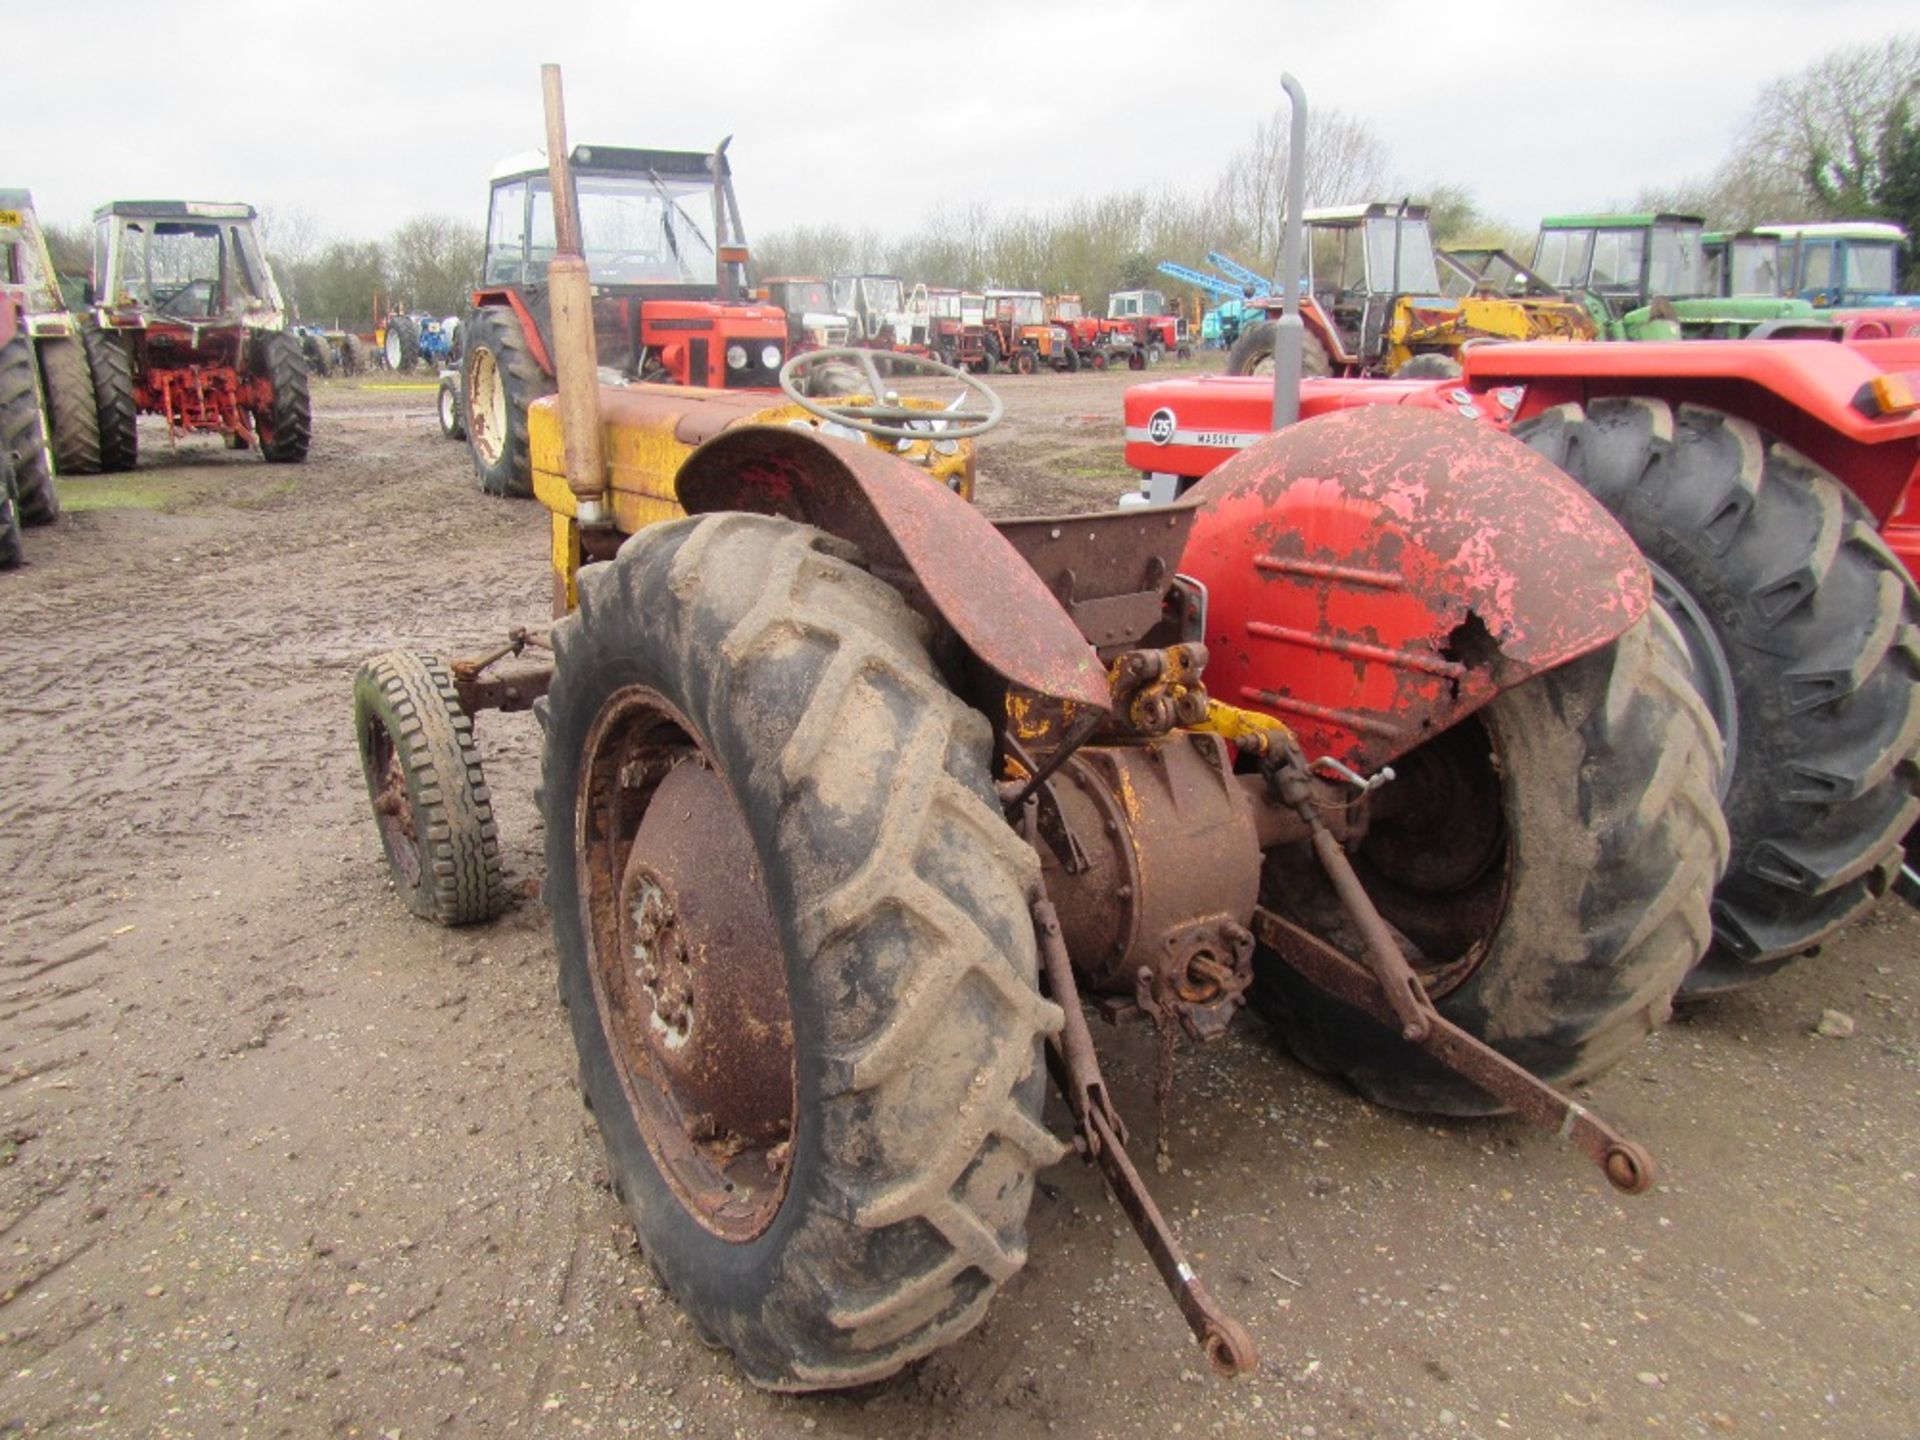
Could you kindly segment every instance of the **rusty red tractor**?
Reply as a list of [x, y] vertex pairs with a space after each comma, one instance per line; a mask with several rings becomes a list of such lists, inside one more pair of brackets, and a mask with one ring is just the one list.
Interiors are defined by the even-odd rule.
[[[581, 145], [571, 158], [592, 281], [599, 365], [640, 382], [773, 391], [789, 345], [788, 319], [779, 308], [746, 299], [747, 250], [724, 141], [712, 153]], [[487, 494], [531, 495], [527, 407], [555, 388], [552, 306], [545, 269], [554, 252], [554, 210], [545, 154], [534, 152], [502, 162], [492, 177], [484, 269], [464, 331], [465, 427], [479, 485]]]
[[163, 416], [173, 438], [196, 433], [220, 434], [232, 449], [256, 449], [270, 463], [300, 462], [307, 454], [311, 430], [308, 371], [299, 338], [288, 331], [281, 296], [259, 241], [256, 212], [251, 205], [184, 201], [117, 201], [96, 209], [95, 269], [92, 279], [93, 317], [85, 337], [96, 395], [101, 469], [131, 469], [137, 457], [137, 415]]
[[[1231, 1375], [1255, 1364], [1255, 1339], [1207, 1292], [1132, 1160], [1083, 1001], [1108, 1020], [1143, 1019], [1163, 1036], [1160, 1135], [1165, 1135], [1174, 1043], [1213, 1041], [1251, 1004], [1293, 1049], [1387, 1105], [1464, 1115], [1510, 1109], [1564, 1137], [1628, 1194], [1652, 1183], [1648, 1152], [1556, 1087], [1597, 1074], [1655, 1026], [1706, 946], [1728, 839], [1718, 806], [1722, 745], [1635, 543], [1580, 484], [1522, 443], [1458, 414], [1371, 405], [1296, 426], [1246, 449], [1171, 507], [993, 521], [893, 450], [924, 419], [870, 370], [870, 394], [809, 398], [804, 355], [783, 367], [782, 386], [834, 429], [762, 425], [727, 396], [654, 385], [599, 386], [578, 230], [562, 216], [551, 273], [563, 335], [559, 393], [531, 408], [535, 490], [553, 518], [554, 620], [461, 661], [394, 651], [361, 668], [354, 707], [365, 777], [395, 887], [418, 914], [449, 924], [488, 919], [507, 897], [474, 716], [535, 708], [544, 732], [545, 892], [583, 1085], [641, 1246], [690, 1317], [760, 1385], [794, 1391], [880, 1379], [972, 1328], [1023, 1261], [1035, 1175], [1070, 1152], [1100, 1167], [1214, 1368]], [[980, 433], [1000, 412], [977, 380], [940, 369], [963, 393], [938, 413], [954, 438]], [[1043, 1123], [1049, 1075], [1073, 1116], [1070, 1144]], [[564, 142], [553, 148], [556, 193], [568, 194]]]

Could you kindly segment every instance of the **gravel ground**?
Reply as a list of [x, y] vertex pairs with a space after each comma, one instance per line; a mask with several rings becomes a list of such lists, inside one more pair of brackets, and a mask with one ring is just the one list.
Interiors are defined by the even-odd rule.
[[[28, 536], [29, 567], [0, 579], [9, 623], [0, 645], [0, 1434], [140, 1436], [946, 1435], [1417, 1437], [1696, 1435], [1911, 1437], [1920, 1425], [1920, 1036], [1914, 964], [1920, 917], [1891, 903], [1767, 986], [1686, 1014], [1591, 1088], [1590, 1101], [1656, 1149], [1665, 1177], [1649, 1197], [1619, 1200], [1552, 1140], [1511, 1122], [1437, 1123], [1377, 1110], [1281, 1055], [1251, 1017], [1213, 1048], [1183, 1052], [1164, 1204], [1216, 1292], [1255, 1333], [1265, 1366], [1235, 1384], [1212, 1380], [1096, 1173], [1070, 1161], [1045, 1174], [1033, 1213], [1030, 1260], [974, 1335], [889, 1382], [846, 1396], [792, 1400], [757, 1393], [679, 1317], [636, 1251], [578, 1096], [542, 908], [532, 719], [486, 716], [480, 728], [519, 904], [491, 928], [449, 933], [412, 921], [388, 892], [348, 726], [350, 673], [363, 655], [401, 643], [460, 652], [546, 612], [545, 524], [531, 504], [485, 500], [431, 419], [432, 389], [332, 381], [319, 385], [313, 459], [289, 470], [148, 430], [138, 473], [67, 482], [69, 519]], [[1118, 374], [1005, 380], [1012, 419], [984, 448], [981, 503], [998, 512], [1105, 507], [1122, 488]], [[1146, 1036], [1096, 1025], [1123, 1110], [1149, 1131], [1151, 1056]], [[1848, 1039], [1814, 1033], [1828, 1009], [1855, 1021]]]

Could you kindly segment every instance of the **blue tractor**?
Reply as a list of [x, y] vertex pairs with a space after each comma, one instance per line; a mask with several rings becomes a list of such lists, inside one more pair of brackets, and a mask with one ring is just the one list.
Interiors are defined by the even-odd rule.
[[460, 320], [456, 317], [437, 318], [424, 314], [397, 312], [388, 316], [381, 342], [381, 354], [388, 368], [396, 372], [404, 373], [423, 363], [436, 370], [456, 366], [460, 355]]

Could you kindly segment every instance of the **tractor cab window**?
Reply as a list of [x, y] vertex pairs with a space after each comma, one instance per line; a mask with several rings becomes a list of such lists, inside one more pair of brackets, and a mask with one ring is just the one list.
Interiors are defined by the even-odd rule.
[[1664, 225], [1653, 228], [1647, 295], [1686, 298], [1708, 294], [1705, 257], [1702, 232], [1696, 228]]
[[801, 283], [789, 283], [783, 287], [783, 293], [777, 297], [781, 302], [782, 308], [792, 313], [832, 313], [834, 306], [830, 289], [824, 282], [814, 281]]
[[855, 307], [855, 282], [852, 278], [842, 277], [833, 280], [832, 285], [833, 308], [838, 314], [852, 314]]
[[1586, 271], [1587, 252], [1594, 238], [1593, 230], [1552, 229], [1542, 231], [1538, 237], [1533, 266], [1536, 276], [1550, 286], [1561, 289], [1585, 286], [1588, 282]]
[[1366, 275], [1368, 291], [1374, 294], [1434, 295], [1440, 288], [1435, 264], [1430, 230], [1425, 219], [1387, 216], [1369, 218], [1364, 225], [1366, 249]]
[[974, 294], [962, 294], [958, 303], [960, 320], [964, 326], [978, 327], [985, 323], [985, 296]]
[[228, 261], [230, 249], [238, 249], [233, 227], [210, 222], [139, 219], [124, 221], [121, 231], [117, 299], [129, 300], [161, 316], [180, 318], [209, 318], [220, 314], [229, 276], [238, 292], [250, 293], [254, 288], [243, 268]]
[[495, 186], [492, 194], [484, 269], [485, 282], [492, 284], [520, 284], [526, 282], [526, 215], [528, 187], [523, 180]]
[[1749, 241], [1730, 242], [1726, 252], [1726, 279], [1724, 285], [1716, 287], [1720, 293], [1735, 297], [1750, 296], [1772, 297], [1780, 294], [1779, 249], [1777, 242], [1771, 240]]
[[903, 283], [898, 279], [883, 277], [869, 277], [864, 282], [867, 307], [875, 312], [896, 313], [904, 308]]
[[[713, 284], [717, 273], [716, 254], [711, 238], [711, 188], [706, 183], [667, 178], [575, 174], [583, 245], [591, 277], [597, 283], [617, 285], [654, 284]], [[531, 198], [529, 262], [542, 275], [556, 248], [550, 183], [542, 176], [528, 181]]]
[[1850, 241], [1845, 244], [1846, 270], [1843, 283], [1848, 291], [1861, 294], [1891, 294], [1896, 291], [1895, 276], [1896, 247], [1893, 243]]
[[1084, 316], [1081, 302], [1077, 299], [1056, 301], [1054, 308], [1054, 318], [1063, 321], [1071, 321], [1080, 319]]
[[1594, 289], [1603, 291], [1639, 293], [1647, 236], [1644, 230], [1599, 230], [1594, 235], [1588, 282]]
[[1136, 317], [1142, 313], [1139, 293], [1128, 292], [1111, 296], [1109, 303], [1109, 318], [1119, 319]]
[[1153, 316], [1160, 316], [1169, 313], [1163, 292], [1148, 290], [1141, 292], [1141, 302], [1144, 308], [1140, 313]]
[[1023, 326], [1037, 326], [1045, 323], [1043, 299], [1037, 295], [1018, 295], [1010, 298], [1009, 312], [1014, 323]]
[[1366, 258], [1363, 228], [1356, 224], [1337, 226], [1320, 226], [1310, 229], [1310, 272], [1313, 292], [1321, 298], [1323, 304], [1332, 305], [1340, 296], [1364, 292], [1366, 284]]
[[1831, 285], [1833, 278], [1833, 246], [1825, 241], [1802, 240], [1799, 273], [1796, 289], [1802, 292], [1824, 290]]

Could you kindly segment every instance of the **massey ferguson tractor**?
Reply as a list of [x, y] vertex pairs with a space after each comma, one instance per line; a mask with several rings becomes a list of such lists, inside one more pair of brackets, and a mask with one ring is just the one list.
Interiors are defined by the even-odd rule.
[[[747, 250], [724, 141], [710, 153], [582, 145], [570, 159], [589, 266], [599, 364], [628, 379], [731, 390], [773, 390], [787, 353], [787, 320], [779, 309], [747, 300]], [[556, 388], [553, 303], [546, 270], [555, 252], [555, 221], [547, 155], [537, 152], [502, 162], [492, 177], [484, 269], [464, 338], [465, 431], [480, 487], [490, 495], [532, 495], [527, 413], [531, 404]]]
[[137, 457], [137, 415], [163, 416], [172, 439], [195, 433], [218, 433], [233, 449], [257, 449], [270, 464], [304, 461], [312, 431], [307, 365], [299, 338], [287, 329], [282, 298], [261, 247], [252, 205], [186, 201], [117, 201], [96, 209], [95, 272], [92, 279], [93, 320], [84, 334], [96, 397], [102, 470], [131, 469]]
[[[1807, 953], [1901, 880], [1904, 840], [1920, 815], [1920, 517], [1920, 339], [1866, 342], [1743, 340], [1600, 345], [1490, 344], [1463, 351], [1459, 377], [1438, 381], [1315, 379], [1300, 388], [1299, 415], [1353, 417], [1365, 409], [1444, 415], [1508, 433], [1586, 491], [1639, 546], [1659, 609], [1684, 642], [1691, 683], [1712, 717], [1726, 757], [1717, 802], [1731, 835], [1731, 865], [1714, 893], [1711, 947], [1685, 983], [1693, 997], [1743, 986]], [[1127, 462], [1145, 476], [1135, 504], [1184, 503], [1272, 442], [1273, 380], [1211, 377], [1136, 386], [1125, 396]]]
[[[487, 920], [508, 894], [474, 717], [533, 708], [542, 726], [546, 901], [586, 1097], [644, 1252], [698, 1327], [764, 1387], [805, 1391], [871, 1382], [971, 1330], [1024, 1259], [1036, 1174], [1071, 1153], [1101, 1168], [1214, 1369], [1230, 1376], [1256, 1364], [1256, 1342], [1199, 1279], [1131, 1156], [1136, 1134], [1106, 1085], [1090, 1016], [1151, 1024], [1162, 1038], [1159, 1137], [1168, 1133], [1174, 1044], [1216, 1041], [1249, 1004], [1297, 1051], [1388, 1105], [1461, 1114], [1510, 1109], [1564, 1137], [1627, 1194], [1651, 1184], [1650, 1155], [1559, 1087], [1599, 1072], [1659, 1023], [1710, 934], [1709, 898], [1726, 856], [1720, 736], [1688, 677], [1690, 657], [1631, 538], [1567, 472], [1490, 425], [1428, 407], [1369, 405], [1299, 424], [1244, 450], [1171, 507], [990, 521], [914, 457], [928, 443], [963, 443], [998, 420], [998, 400], [966, 374], [923, 366], [960, 392], [948, 406], [896, 394], [867, 356], [867, 393], [811, 398], [805, 374], [831, 351], [782, 365], [783, 398], [819, 423], [761, 423], [751, 397], [648, 384], [601, 385], [583, 220], [562, 200], [548, 273], [559, 390], [528, 411], [533, 488], [552, 516], [553, 620], [459, 661], [399, 650], [368, 661], [355, 680], [355, 722], [369, 794], [395, 888], [419, 915], [450, 924]], [[572, 196], [557, 71], [547, 74], [552, 194]], [[1065, 1097], [1073, 1134], [1056, 1137], [1042, 1113], [1049, 1077]]]

